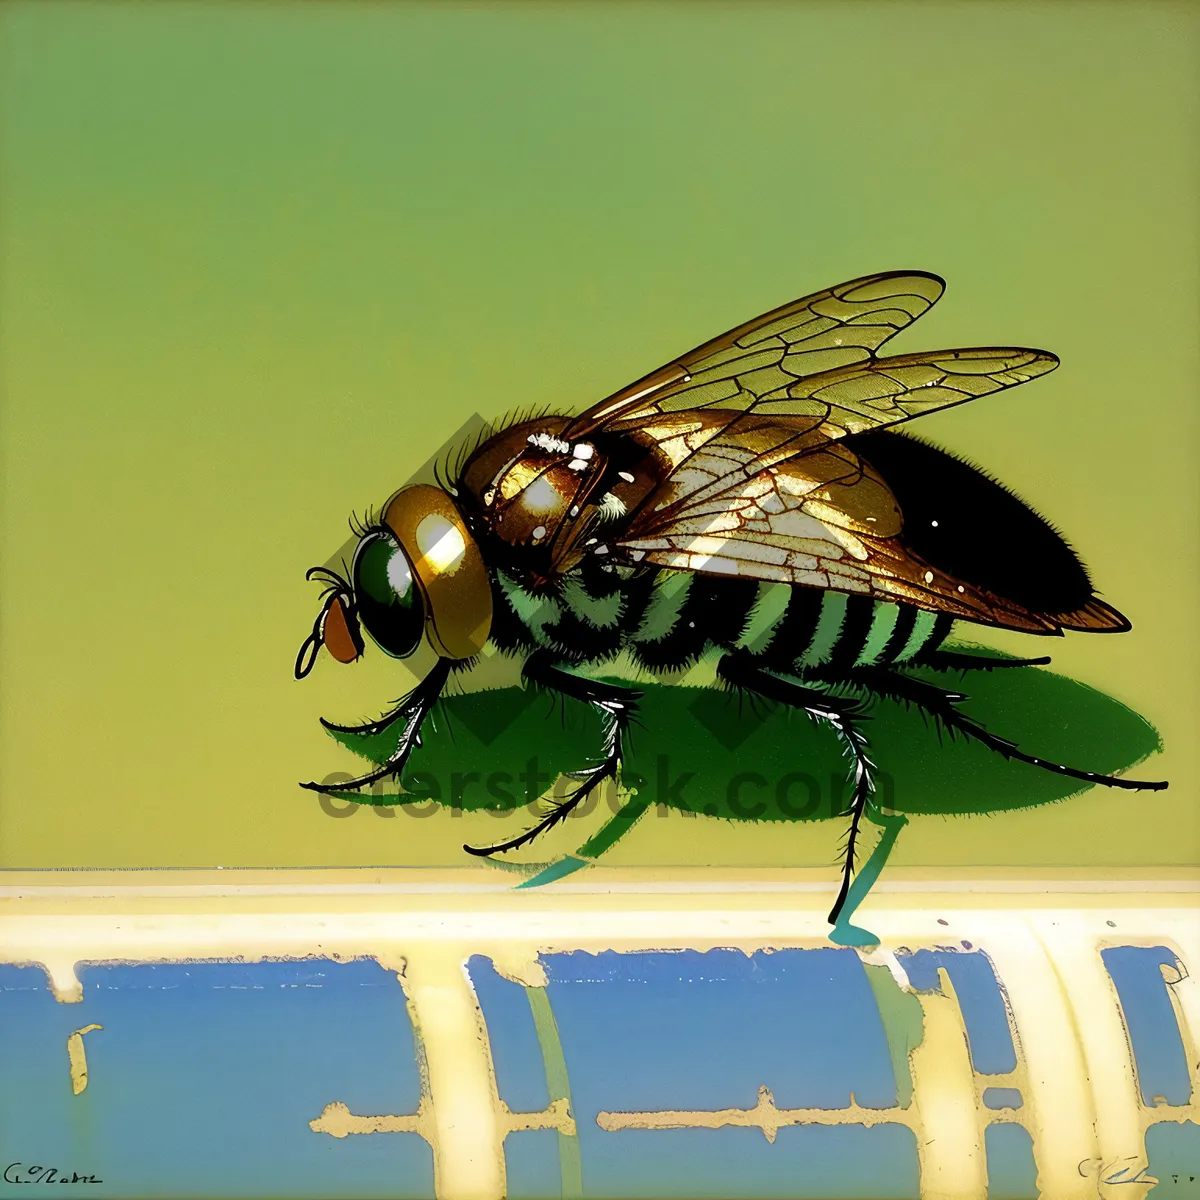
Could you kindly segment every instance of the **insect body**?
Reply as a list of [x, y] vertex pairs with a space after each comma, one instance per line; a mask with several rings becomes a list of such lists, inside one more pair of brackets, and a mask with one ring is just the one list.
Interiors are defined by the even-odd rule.
[[377, 770], [345, 784], [305, 784], [315, 790], [350, 792], [402, 771], [426, 717], [452, 672], [467, 670], [487, 643], [523, 658], [525, 679], [601, 710], [608, 725], [603, 754], [564, 801], [529, 830], [471, 853], [496, 854], [523, 845], [563, 818], [604, 780], [616, 777], [639, 692], [576, 673], [626, 654], [650, 670], [682, 669], [714, 650], [724, 684], [805, 712], [834, 731], [852, 764], [853, 788], [841, 889], [829, 919], [835, 922], [851, 887], [860, 822], [872, 804], [874, 771], [857, 701], [843, 695], [847, 687], [915, 705], [946, 727], [1011, 758], [1092, 784], [1135, 789], [1167, 786], [1092, 773], [1038, 758], [986, 730], [957, 707], [965, 697], [911, 674], [910, 667], [965, 670], [996, 667], [997, 661], [941, 648], [955, 620], [1046, 635], [1129, 630], [1127, 619], [1099, 598], [1074, 551], [1035, 511], [974, 467], [891, 427], [1043, 375], [1058, 364], [1047, 351], [1012, 348], [968, 349], [879, 357], [878, 348], [937, 301], [945, 285], [927, 272], [897, 272], [861, 278], [785, 305], [695, 349], [577, 416], [542, 416], [500, 429], [467, 456], [446, 490], [420, 485], [398, 491], [359, 542], [348, 579], [314, 567], [327, 584], [323, 609], [296, 662], [296, 677], [307, 675], [322, 644], [341, 662], [363, 653], [362, 628], [385, 653], [404, 658], [427, 636], [440, 655], [436, 667], [398, 708], [363, 730], [401, 726], [396, 753]]

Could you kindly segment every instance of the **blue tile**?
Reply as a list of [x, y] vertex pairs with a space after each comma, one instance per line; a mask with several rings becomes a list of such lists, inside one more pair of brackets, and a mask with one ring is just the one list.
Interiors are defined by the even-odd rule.
[[1018, 1109], [1022, 1107], [1023, 1101], [1020, 1089], [1001, 1087], [988, 1087], [983, 1090], [982, 1098], [984, 1106], [989, 1109]]
[[1147, 1195], [1155, 1200], [1196, 1200], [1200, 1195], [1200, 1124], [1188, 1122], [1162, 1122], [1151, 1125], [1147, 1130], [1145, 1141], [1148, 1164], [1147, 1174], [1159, 1180]]
[[468, 960], [468, 970], [487, 1028], [499, 1096], [515, 1112], [537, 1112], [548, 1108], [549, 1098], [543, 1060], [525, 987], [499, 975], [488, 958], [477, 955]]
[[508, 1200], [559, 1200], [562, 1194], [562, 1173], [559, 1154], [559, 1134], [553, 1130], [524, 1130], [509, 1133], [504, 1142]]
[[1010, 1122], [996, 1122], [987, 1126], [985, 1133], [985, 1146], [988, 1181], [988, 1200], [1038, 1200], [1040, 1194], [1037, 1187], [1037, 1171], [1031, 1136], [1023, 1126]]
[[1116, 988], [1133, 1051], [1143, 1104], [1154, 1106], [1156, 1096], [1162, 1096], [1171, 1105], [1187, 1105], [1191, 1099], [1191, 1088], [1187, 1062], [1175, 1013], [1160, 966], [1167, 966], [1174, 970], [1179, 966], [1176, 955], [1163, 946], [1151, 948], [1126, 946], [1102, 950], [1102, 958]]
[[731, 950], [640, 953], [561, 954], [545, 957], [549, 995], [564, 1047], [576, 1110], [754, 1107], [760, 1085], [770, 1086], [779, 1107], [846, 1108], [852, 1091], [863, 1106], [885, 1108], [896, 1104], [895, 1082], [881, 1018], [859, 958], [853, 950], [823, 949], [747, 954]]
[[[85, 1188], [88, 1196], [171, 1197], [176, 1195], [429, 1196], [433, 1187], [430, 1147], [416, 1134], [377, 1134], [336, 1139], [307, 1126], [330, 1101], [344, 1101], [358, 1115], [414, 1112], [421, 1094], [412, 1033], [398, 979], [373, 961], [306, 960], [298, 962], [93, 965], [81, 970], [85, 998], [79, 1004], [57, 1004], [37, 969], [0, 968], [0, 1061], [5, 1062], [5, 1086], [0, 1091], [0, 1155], [6, 1162], [39, 1160], [101, 1176], [105, 1185]], [[73, 1030], [92, 1022], [104, 1026], [85, 1038], [90, 1083], [79, 1097], [71, 1094], [65, 1038]]]
[[1005, 1003], [990, 960], [980, 951], [967, 952], [947, 949], [923, 950], [913, 952], [903, 951], [897, 955], [915, 990], [927, 992], [939, 991], [937, 968], [945, 968], [956, 992], [966, 1029], [973, 1070], [983, 1074], [1004, 1074], [1016, 1069], [1016, 1057]]
[[614, 1200], [629, 1197], [677, 1197], [689, 1200], [778, 1198], [782, 1200], [914, 1200], [919, 1196], [919, 1168], [915, 1138], [907, 1126], [883, 1124], [869, 1128], [859, 1125], [786, 1127], [778, 1131], [775, 1142], [769, 1144], [761, 1131], [750, 1128], [631, 1130], [608, 1134], [612, 1144], [603, 1154], [585, 1151], [583, 1169], [585, 1196]]
[[774, 1196], [807, 1197], [916, 1196], [917, 1156], [912, 1133], [902, 1125], [786, 1126], [771, 1144], [757, 1128], [603, 1130], [596, 1121], [600, 1112], [706, 1111], [756, 1106], [759, 1086], [771, 1088], [777, 1108], [845, 1108], [852, 1096], [865, 1107], [888, 1108], [896, 1103], [895, 1077], [879, 1011], [859, 958], [852, 950], [822, 949], [746, 954], [736, 950], [546, 955], [549, 998], [561, 1037], [579, 1134], [585, 1194], [597, 1196]]

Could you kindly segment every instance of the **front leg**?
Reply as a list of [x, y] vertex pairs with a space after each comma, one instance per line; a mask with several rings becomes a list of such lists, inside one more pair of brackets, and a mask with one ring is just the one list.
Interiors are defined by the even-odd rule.
[[603, 761], [596, 767], [570, 773], [582, 779], [580, 785], [531, 829], [507, 841], [484, 847], [464, 846], [465, 851], [478, 856], [485, 856], [521, 847], [563, 820], [589, 793], [606, 779], [616, 779], [621, 762], [624, 738], [642, 693], [635, 690], [592, 680], [561, 670], [547, 651], [538, 649], [525, 663], [522, 674], [532, 684], [588, 704], [597, 709], [605, 716], [607, 723]]
[[419, 731], [424, 720], [440, 696], [455, 662], [447, 658], [439, 658], [432, 670], [394, 709], [376, 721], [359, 726], [347, 726], [337, 725], [322, 719], [321, 723], [326, 729], [336, 732], [369, 735], [381, 733], [398, 722], [404, 723], [395, 749], [384, 763], [372, 772], [351, 780], [328, 785], [316, 782], [301, 783], [301, 787], [321, 793], [333, 794], [360, 789], [385, 778], [398, 776], [403, 769], [412, 750], [420, 745]]

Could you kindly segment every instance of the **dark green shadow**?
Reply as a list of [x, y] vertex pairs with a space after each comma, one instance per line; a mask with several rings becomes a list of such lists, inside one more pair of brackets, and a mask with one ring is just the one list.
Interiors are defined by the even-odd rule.
[[[848, 797], [847, 766], [833, 732], [803, 715], [713, 689], [647, 684], [621, 778], [645, 802], [730, 820], [786, 821], [827, 819], [843, 811]], [[375, 805], [429, 801], [467, 810], [510, 810], [536, 799], [559, 774], [595, 762], [603, 736], [599, 716], [580, 704], [514, 688], [448, 698], [438, 708], [404, 774], [404, 792], [393, 782], [369, 792], [336, 792], [343, 798]], [[983, 672], [919, 675], [969, 695], [962, 710], [1027, 752], [1088, 771], [1111, 773], [1125, 770], [1162, 748], [1158, 733], [1144, 718], [1098, 690], [1039, 667]], [[1056, 802], [1088, 788], [1078, 781], [1003, 758], [980, 745], [941, 733], [918, 712], [889, 701], [875, 700], [864, 728], [879, 771], [878, 800], [883, 807], [905, 814], [961, 814], [998, 812]], [[397, 739], [391, 730], [371, 737], [333, 732], [337, 740], [370, 762], [383, 763]], [[1138, 793], [1127, 794], [1132, 813], [1139, 802]]]
[[[625, 835], [652, 804], [730, 821], [842, 820], [849, 797], [849, 768], [833, 731], [800, 713], [712, 688], [644, 685], [638, 725], [628, 745], [620, 782], [628, 794], [575, 853], [544, 864], [515, 863], [498, 854], [488, 861], [526, 877], [519, 887], [538, 887], [585, 868]], [[529, 690], [511, 688], [448, 698], [424, 731], [424, 744], [410, 759], [401, 790], [391, 780], [367, 792], [333, 792], [342, 799], [377, 805], [438, 804], [461, 810], [509, 811], [530, 804], [526, 827], [546, 810], [535, 803], [552, 784], [564, 799], [573, 782], [558, 776], [596, 762], [604, 733], [597, 713], [583, 705]], [[1056, 802], [1094, 786], [1020, 762], [1011, 762], [982, 745], [941, 731], [917, 710], [876, 698], [863, 725], [878, 769], [876, 803], [866, 814], [882, 830], [874, 848], [858, 868], [845, 904], [829, 936], [836, 945], [867, 946], [879, 942], [876, 935], [851, 920], [876, 881], [909, 814], [974, 814], [999, 812]], [[991, 732], [1044, 759], [1099, 774], [1120, 773], [1162, 748], [1158, 733], [1144, 718], [1098, 690], [1043, 669], [1027, 667], [945, 674], [917, 670], [921, 676], [968, 695], [962, 710]], [[384, 763], [398, 742], [397, 726], [376, 735], [329, 731], [339, 742], [372, 763]], [[601, 800], [595, 794], [572, 816], [585, 816]], [[1139, 801], [1138, 792], [1128, 792], [1131, 815]]]

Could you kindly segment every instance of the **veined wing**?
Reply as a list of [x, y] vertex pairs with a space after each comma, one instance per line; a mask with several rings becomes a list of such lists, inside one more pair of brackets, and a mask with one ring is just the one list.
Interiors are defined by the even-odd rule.
[[884, 480], [846, 445], [834, 444], [767, 468], [712, 497], [708, 502], [691, 504], [663, 522], [637, 521], [612, 549], [630, 561], [707, 574], [724, 574], [867, 595], [879, 600], [898, 601], [972, 621], [1040, 633], [1057, 633], [1070, 620], [1033, 612], [922, 562], [905, 544], [899, 507]]
[[747, 410], [730, 412], [714, 409], [655, 414], [640, 422], [621, 420], [613, 429], [669, 438], [673, 472], [640, 508], [633, 526], [644, 535], [686, 519], [697, 505], [703, 513], [726, 492], [733, 493], [766, 470], [826, 447], [850, 434], [891, 426], [1028, 381], [1055, 368], [1059, 360], [1046, 351], [1012, 348], [981, 348], [925, 352], [879, 359], [804, 379], [795, 380], [781, 393], [768, 393]]
[[563, 434], [565, 438], [581, 437], [617, 421], [638, 422], [656, 414], [716, 405], [744, 409], [798, 380], [870, 360], [881, 345], [928, 310], [942, 294], [945, 284], [939, 277], [922, 271], [882, 273], [856, 279], [783, 305], [701, 345], [595, 405], [575, 419]]

